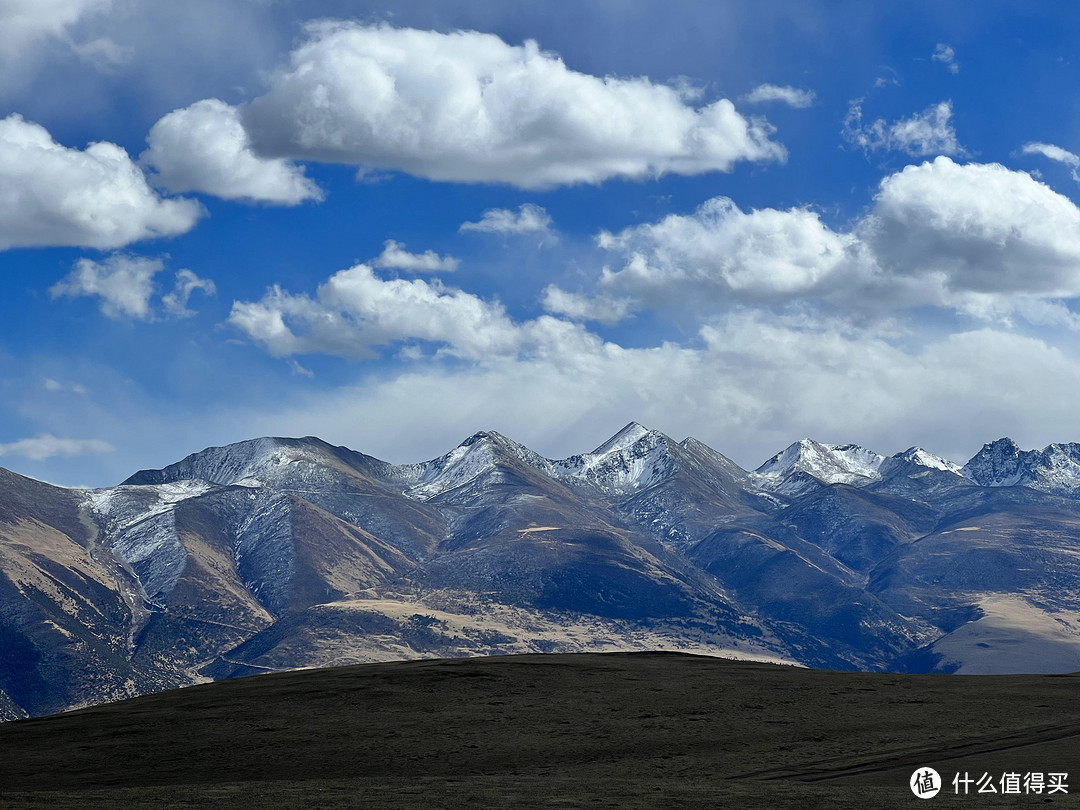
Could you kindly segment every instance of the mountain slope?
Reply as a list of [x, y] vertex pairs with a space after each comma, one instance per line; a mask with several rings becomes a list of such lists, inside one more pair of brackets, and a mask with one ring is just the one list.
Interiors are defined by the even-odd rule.
[[47, 713], [77, 705], [130, 696], [168, 685], [168, 679], [139, 667], [130, 658], [130, 636], [134, 583], [99, 540], [97, 529], [81, 510], [80, 493], [55, 487], [0, 469], [0, 620], [0, 719]]
[[836, 668], [978, 672], [1071, 668], [1080, 647], [1080, 486], [1080, 445], [1052, 445], [1041, 451], [1023, 451], [1007, 439], [989, 444], [963, 468], [918, 447], [889, 456], [856, 446], [798, 441], [751, 473], [692, 437], [680, 441], [632, 422], [591, 452], [553, 461], [496, 432], [480, 431], [437, 459], [399, 466], [315, 439], [262, 438], [203, 450], [160, 470], [142, 470], [117, 487], [68, 491], [0, 470], [0, 718], [10, 718], [233, 675], [295, 667], [419, 657], [601, 650], [672, 649]]

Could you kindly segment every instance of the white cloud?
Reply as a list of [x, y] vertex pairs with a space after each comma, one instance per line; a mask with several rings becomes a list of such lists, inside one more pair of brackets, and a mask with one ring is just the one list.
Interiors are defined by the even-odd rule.
[[964, 148], [959, 144], [955, 131], [950, 122], [952, 111], [952, 101], [943, 101], [907, 118], [888, 123], [881, 117], [868, 124], [863, 124], [862, 115], [863, 98], [851, 101], [841, 134], [847, 142], [867, 152], [882, 150], [903, 152], [916, 157], [939, 155], [959, 156], [965, 154]]
[[1053, 298], [1080, 296], [1080, 210], [1068, 199], [1022, 172], [1012, 171], [999, 164], [958, 164], [944, 156], [933, 161], [909, 167], [882, 180], [871, 215], [862, 226], [862, 234], [891, 278], [917, 287], [924, 302], [960, 306], [974, 313], [1009, 310], [1009, 296], [1022, 295]]
[[781, 301], [803, 296], [824, 294], [837, 283], [837, 277], [854, 272], [853, 260], [859, 246], [855, 236], [833, 232], [810, 209], [762, 209], [744, 213], [729, 198], [719, 197], [706, 201], [691, 215], [670, 215], [658, 222], [631, 227], [617, 234], [602, 232], [597, 239], [600, 247], [626, 257], [624, 267], [615, 271], [605, 268], [601, 281], [602, 287], [617, 294], [630, 295], [646, 303], [688, 305], [696, 299], [703, 303], [743, 301]]
[[71, 298], [86, 296], [96, 296], [100, 298], [101, 311], [110, 318], [129, 317], [141, 320], [150, 320], [153, 316], [150, 300], [154, 292], [154, 276], [164, 268], [161, 260], [115, 253], [101, 263], [85, 258], [79, 259], [67, 277], [50, 288], [49, 292], [54, 299], [61, 296]]
[[813, 91], [801, 89], [790, 86], [781, 86], [770, 84], [763, 84], [756, 87], [742, 99], [748, 103], [757, 103], [780, 102], [797, 109], [812, 107], [816, 95]]
[[156, 171], [156, 182], [173, 192], [200, 191], [225, 199], [238, 199], [294, 206], [306, 200], [323, 200], [322, 190], [305, 175], [302, 167], [279, 158], [263, 158], [253, 152], [236, 108], [216, 99], [208, 99], [169, 113], [154, 124], [147, 137], [149, 148], [140, 158], [140, 162]]
[[107, 9], [112, 5], [111, 0], [3, 0], [0, 4], [0, 54], [16, 55], [25, 51], [43, 37], [62, 35], [66, 29], [88, 15]]
[[632, 418], [680, 438], [691, 434], [752, 468], [801, 435], [837, 442], [855, 441], [883, 452], [898, 452], [916, 443], [962, 462], [989, 438], [1007, 433], [1032, 446], [1061, 440], [1075, 430], [1075, 403], [1080, 396], [1080, 361], [1038, 339], [985, 328], [939, 338], [921, 335], [894, 342], [873, 333], [823, 319], [779, 319], [754, 311], [732, 313], [702, 330], [700, 346], [664, 344], [646, 348], [626, 348], [573, 332], [543, 355], [493, 355], [469, 364], [442, 364], [429, 359], [396, 374], [327, 392], [312, 392], [288, 405], [248, 420], [256, 434], [316, 435], [398, 462], [434, 457], [477, 429], [497, 429], [554, 458], [595, 446]]
[[45, 433], [36, 437], [24, 439], [9, 443], [0, 443], [0, 456], [11, 455], [21, 456], [34, 461], [41, 461], [58, 456], [67, 457], [96, 453], [106, 453], [116, 450], [110, 443], [96, 439], [79, 439], [61, 438]]
[[[720, 449], [733, 452], [761, 446], [762, 440], [789, 443], [788, 429], [862, 439], [890, 424], [881, 414], [903, 420], [905, 407], [926, 405], [926, 395], [956, 392], [946, 373], [928, 373], [920, 358], [871, 332], [820, 318], [776, 320], [751, 311], [734, 311], [702, 329], [699, 344], [628, 349], [603, 340], [578, 325], [547, 316], [516, 324], [500, 307], [463, 292], [424, 282], [380, 281], [364, 264], [336, 274], [311, 298], [273, 290], [258, 303], [235, 303], [231, 322], [277, 356], [321, 352], [359, 358], [393, 342], [434, 341], [442, 347], [436, 354], [413, 352], [410, 370], [332, 395], [330, 401], [316, 397], [308, 407], [262, 425], [261, 432], [316, 432], [373, 452], [383, 452], [392, 436], [399, 442], [391, 451], [398, 459], [427, 434], [458, 426], [462, 436], [480, 428], [495, 428], [530, 442], [595, 430], [571, 450], [580, 451], [633, 417], [667, 430], [691, 432], [709, 441], [727, 436]], [[358, 435], [356, 425], [370, 417], [382, 436]], [[932, 387], [909, 389], [911, 379]], [[441, 363], [448, 355], [467, 362]], [[414, 433], [403, 432], [411, 421]]]
[[302, 376], [311, 379], [315, 376], [313, 372], [300, 364], [299, 362], [294, 359], [290, 359], [290, 365], [291, 373], [295, 376]]
[[[156, 316], [151, 300], [156, 293], [155, 276], [164, 269], [163, 260], [117, 253], [100, 262], [85, 258], [78, 260], [70, 273], [48, 290], [52, 298], [99, 297], [101, 312], [111, 318], [127, 317], [147, 321], [154, 320]], [[176, 317], [187, 317], [196, 313], [186, 308], [191, 295], [197, 289], [208, 295], [216, 294], [215, 284], [210, 280], [200, 278], [190, 270], [182, 269], [177, 272], [173, 291], [163, 296], [161, 302], [166, 314]]]
[[191, 317], [197, 313], [187, 307], [191, 294], [197, 290], [206, 295], [216, 295], [216, 286], [212, 280], [200, 278], [192, 271], [188, 269], [182, 269], [177, 272], [174, 290], [162, 297], [162, 304], [166, 313], [175, 317]]
[[515, 47], [493, 35], [464, 30], [449, 33], [323, 21], [309, 26], [310, 39], [293, 52], [290, 66], [272, 77], [270, 91], [250, 104], [241, 114], [255, 150], [270, 156], [358, 165], [364, 169], [400, 170], [420, 177], [443, 181], [506, 183], [530, 189], [602, 181], [612, 177], [642, 178], [671, 173], [688, 175], [730, 170], [737, 161], [784, 160], [784, 147], [769, 140], [771, 126], [742, 116], [726, 98], [699, 108], [689, 107], [677, 89], [641, 78], [602, 78], [570, 70], [557, 55], [540, 50], [534, 40]]
[[610, 325], [620, 322], [634, 310], [633, 302], [630, 298], [592, 297], [566, 291], [553, 284], [544, 289], [541, 302], [545, 311], [568, 318], [574, 321], [594, 321]]
[[[847, 232], [833, 231], [814, 210], [803, 208], [742, 211], [729, 198], [710, 199], [691, 215], [670, 215], [659, 221], [597, 236], [599, 246], [622, 260], [617, 269], [605, 268], [598, 280], [598, 294], [572, 293], [550, 284], [543, 292], [541, 305], [556, 316], [516, 323], [499, 304], [435, 281], [382, 279], [365, 263], [334, 274], [311, 296], [273, 288], [259, 301], [235, 301], [228, 321], [275, 356], [328, 353], [354, 359], [376, 356], [378, 349], [399, 345], [413, 361], [433, 355], [418, 344], [434, 344], [434, 356], [453, 356], [476, 362], [566, 353], [566, 346], [600, 346], [601, 340], [571, 320], [614, 324], [641, 308], [666, 308], [680, 318], [728, 316], [747, 307], [798, 307], [814, 323], [821, 322], [816, 306], [836, 306], [849, 313], [872, 313], [878, 320], [921, 306], [953, 309], [990, 321], [1008, 324], [1012, 315], [1037, 324], [1080, 326], [1066, 300], [1080, 296], [1080, 210], [1070, 201], [1023, 173], [995, 164], [958, 164], [945, 156], [885, 177], [868, 214]], [[397, 251], [430, 268], [446, 258], [411, 254], [391, 240], [383, 254], [392, 258]]]
[[0, 121], [0, 248], [65, 245], [112, 249], [145, 239], [181, 234], [191, 229], [203, 212], [197, 202], [185, 199], [162, 199], [149, 187], [143, 174], [120, 146], [105, 142], [92, 143], [83, 152], [56, 144], [45, 128], [13, 114]]
[[535, 204], [526, 203], [519, 206], [517, 211], [497, 208], [484, 211], [479, 222], [464, 222], [458, 229], [462, 232], [472, 231], [486, 233], [502, 234], [551, 233], [552, 220], [546, 209]]
[[107, 74], [113, 73], [131, 59], [134, 54], [134, 48], [120, 45], [106, 37], [100, 37], [84, 43], [71, 43], [72, 50], [79, 58], [95, 67], [99, 72]]
[[469, 358], [517, 352], [522, 342], [521, 332], [498, 304], [489, 303], [462, 290], [444, 287], [437, 279], [432, 281], [378, 278], [368, 265], [360, 264], [335, 274], [319, 287], [315, 299], [303, 294], [293, 295], [275, 286], [258, 302], [234, 302], [228, 321], [276, 356], [323, 353], [355, 358], [372, 357], [374, 348], [412, 339], [440, 344], [442, 352]]
[[460, 260], [451, 256], [440, 256], [433, 251], [429, 250], [421, 254], [410, 253], [404, 249], [406, 246], [393, 240], [387, 240], [384, 244], [384, 251], [371, 262], [376, 267], [397, 269], [413, 272], [453, 272], [459, 267]]
[[955, 60], [955, 52], [952, 47], [944, 43], [938, 43], [932, 56], [932, 60], [941, 62], [946, 65], [949, 71], [954, 74], [959, 73], [959, 65]]
[[1070, 168], [1072, 178], [1080, 183], [1080, 157], [1075, 154], [1056, 145], [1037, 142], [1029, 142], [1023, 146], [1021, 150], [1022, 154], [1038, 154], [1051, 160], [1064, 164]]
[[42, 383], [44, 389], [51, 392], [60, 393], [69, 391], [78, 395], [85, 396], [89, 394], [88, 389], [81, 384], [77, 383], [66, 384], [51, 378], [43, 378]]
[[1015, 313], [1029, 322], [1077, 327], [1076, 318], [1062, 300], [1080, 297], [1080, 210], [1071, 201], [1028, 175], [996, 164], [958, 164], [945, 156], [889, 175], [882, 182], [868, 214], [847, 233], [831, 230], [809, 209], [742, 211], [728, 198], [713, 198], [689, 215], [670, 215], [661, 220], [598, 236], [599, 245], [620, 258], [620, 267], [605, 268], [597, 282], [606, 294], [627, 297], [637, 305], [673, 307], [675, 311], [718, 310], [748, 304], [788, 305], [830, 301], [849, 310], [879, 314], [919, 306], [949, 307], [986, 320], [1006, 321]]

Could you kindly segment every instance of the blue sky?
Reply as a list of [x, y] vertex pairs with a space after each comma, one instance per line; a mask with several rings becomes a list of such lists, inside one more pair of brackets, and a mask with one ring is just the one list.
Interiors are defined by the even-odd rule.
[[680, 438], [693, 434], [749, 468], [803, 436], [894, 453], [915, 444], [960, 461], [1003, 434], [1028, 447], [1080, 439], [1080, 352], [1079, 65], [1080, 12], [1058, 3], [579, 2], [574, 4], [227, 0], [168, 5], [140, 0], [13, 0], [0, 13], [0, 466], [66, 485], [106, 485], [202, 448], [261, 435], [313, 435], [400, 463], [438, 456], [478, 429], [496, 429], [553, 458], [591, 449], [632, 419]]

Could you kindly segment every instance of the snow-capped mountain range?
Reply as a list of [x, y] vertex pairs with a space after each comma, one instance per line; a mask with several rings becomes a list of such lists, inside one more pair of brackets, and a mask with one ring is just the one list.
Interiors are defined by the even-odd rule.
[[34, 714], [203, 680], [291, 667], [426, 656], [609, 649], [675, 649], [840, 668], [962, 671], [1074, 671], [1080, 664], [1080, 444], [1059, 444], [1025, 452], [1008, 438], [989, 443], [962, 467], [917, 446], [889, 457], [862, 447], [800, 440], [750, 472], [692, 437], [679, 441], [632, 422], [592, 452], [551, 460], [496, 432], [478, 432], [436, 460], [398, 466], [315, 438], [261, 438], [201, 451], [161, 469], [140, 471], [118, 486], [94, 490], [63, 489], [0, 471], [0, 718]]
[[[1062, 495], [1080, 491], [1080, 443], [1052, 444], [1042, 450], [1023, 451], [1008, 437], [987, 444], [963, 466], [916, 446], [889, 457], [855, 444], [831, 445], [807, 438], [793, 443], [748, 474], [716, 452], [731, 469], [741, 471], [763, 492], [784, 491], [800, 473], [824, 484], [868, 485], [890, 478], [902, 467], [913, 466], [962, 476], [984, 487], [1025, 486]], [[395, 466], [342, 448], [334, 448], [363, 461], [376, 475], [404, 484], [407, 497], [424, 501], [458, 487], [496, 466], [500, 454], [509, 454], [557, 480], [573, 484], [590, 485], [609, 495], [625, 494], [657, 484], [673, 474], [676, 465], [670, 449], [673, 445], [707, 447], [691, 437], [677, 444], [663, 434], [632, 422], [591, 452], [553, 461], [494, 431], [477, 432], [437, 460]], [[310, 468], [304, 475], [319, 475], [323, 484], [331, 482], [321, 458], [303, 445], [317, 440], [301, 440], [262, 438], [223, 447], [208, 448], [160, 471], [141, 471], [123, 483], [171, 482], [185, 485], [176, 491], [194, 491], [207, 483], [256, 487], [280, 484], [283, 475], [296, 480], [299, 469]]]

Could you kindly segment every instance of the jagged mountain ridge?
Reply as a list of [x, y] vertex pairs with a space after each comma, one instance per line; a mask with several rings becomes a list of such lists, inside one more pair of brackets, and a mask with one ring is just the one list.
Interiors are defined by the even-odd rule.
[[1003, 438], [987, 444], [963, 467], [963, 474], [982, 486], [1025, 486], [1051, 493], [1073, 496], [1080, 494], [1080, 443], [1051, 444], [1041, 450], [1022, 451], [1010, 438]]
[[[990, 443], [963, 468], [917, 447], [888, 457], [854, 445], [798, 441], [751, 473], [692, 437], [680, 442], [632, 422], [592, 452], [552, 461], [493, 431], [479, 432], [436, 460], [399, 466], [317, 439], [261, 438], [201, 451], [159, 470], [141, 470], [117, 487], [85, 491], [52, 487], [6, 472], [0, 480], [0, 632], [10, 653], [0, 672], [0, 717], [34, 714], [193, 681], [272, 669], [422, 656], [655, 647], [767, 658], [837, 668], [985, 671], [1018, 666], [1066, 667], [1080, 647], [1080, 622], [1074, 622], [1080, 504], [1070, 475], [1074, 444], [1023, 453], [1012, 444]], [[983, 640], [1042, 653], [999, 660], [987, 658]]]

